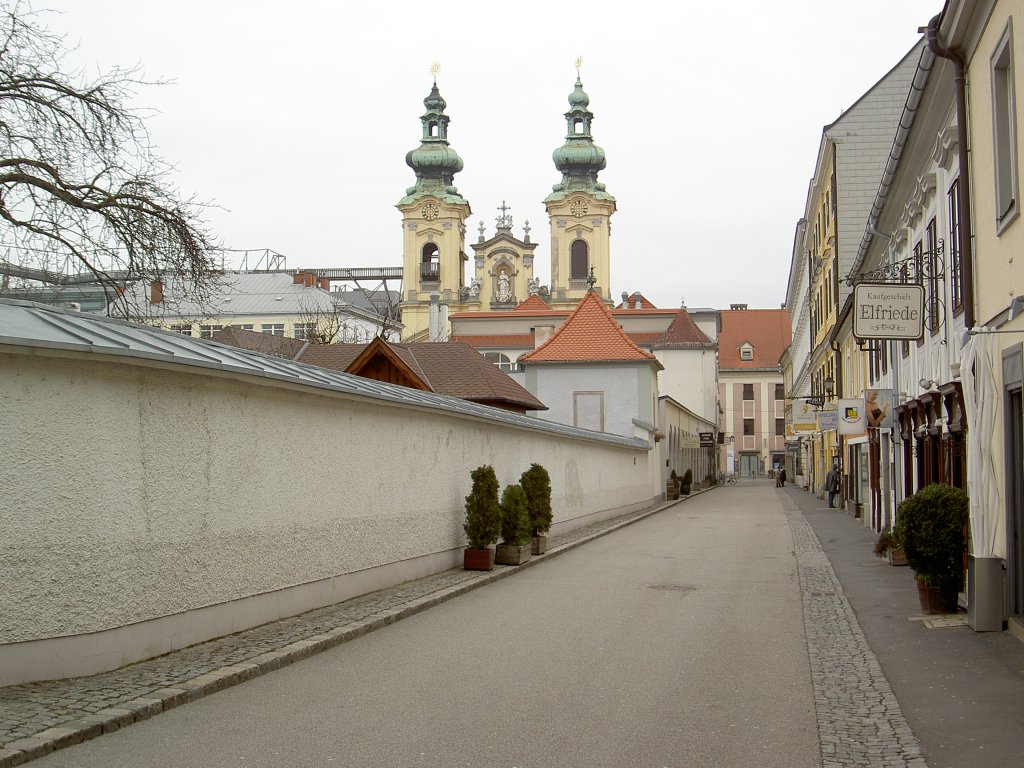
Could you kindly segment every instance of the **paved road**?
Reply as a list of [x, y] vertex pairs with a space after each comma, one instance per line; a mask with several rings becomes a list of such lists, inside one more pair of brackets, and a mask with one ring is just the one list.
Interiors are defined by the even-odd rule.
[[299, 663], [175, 709], [148, 721], [34, 761], [37, 766], [452, 766], [687, 766], [794, 768], [821, 765], [814, 689], [803, 620], [802, 593], [790, 519], [783, 496], [764, 484], [738, 485], [687, 501], [562, 556]]

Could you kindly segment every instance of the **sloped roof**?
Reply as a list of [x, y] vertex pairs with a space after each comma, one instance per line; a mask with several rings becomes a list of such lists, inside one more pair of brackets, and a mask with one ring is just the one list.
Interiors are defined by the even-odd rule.
[[653, 347], [657, 349], [680, 348], [701, 348], [714, 347], [714, 343], [710, 340], [704, 332], [699, 329], [685, 307], [679, 310], [675, 318], [663, 334], [654, 342]]
[[[750, 310], [721, 310], [722, 325], [719, 340], [719, 369], [764, 369], [777, 367], [782, 354], [791, 342], [791, 321], [789, 312], [784, 309], [754, 309]], [[747, 341], [754, 349], [753, 361], [744, 361], [740, 359], [739, 349]]]
[[126, 303], [130, 309], [145, 307], [147, 314], [165, 318], [258, 315], [294, 315], [319, 311], [325, 312], [334, 310], [334, 301], [331, 293], [315, 286], [309, 287], [294, 283], [292, 274], [284, 272], [269, 273], [224, 273], [216, 276], [209, 289], [209, 298], [202, 302], [184, 298], [182, 280], [175, 275], [165, 275], [163, 288], [164, 300], [158, 304], [149, 303], [150, 285], [141, 281], [129, 286], [124, 295], [114, 304]]
[[656, 361], [655, 357], [641, 348], [626, 335], [596, 292], [589, 291], [565, 322], [546, 342], [535, 350], [522, 356], [520, 362], [534, 363], [539, 362]]
[[47, 305], [0, 298], [0, 345], [28, 350], [47, 349], [54, 353], [89, 353], [96, 360], [226, 372], [274, 382], [374, 401], [442, 411], [457, 417], [484, 419], [512, 427], [644, 450], [649, 448], [647, 440], [593, 431], [549, 421], [454, 397], [420, 391], [235, 348], [204, 339], [188, 337], [148, 326], [103, 316], [67, 311]]
[[[493, 403], [503, 402], [530, 410], [548, 410], [546, 406], [510, 377], [466, 343], [449, 341], [404, 344], [383, 342], [420, 380], [429, 385], [432, 391], [476, 402]], [[329, 345], [310, 345], [300, 358], [302, 362], [330, 369], [358, 373], [352, 366], [368, 346], [363, 344], [333, 344]]]
[[542, 311], [551, 310], [551, 307], [538, 296], [539, 295], [534, 294], [515, 307], [514, 311]]
[[227, 326], [213, 335], [212, 340], [238, 348], [259, 352], [289, 360], [296, 359], [308, 343], [304, 340], [241, 329], [233, 326]]

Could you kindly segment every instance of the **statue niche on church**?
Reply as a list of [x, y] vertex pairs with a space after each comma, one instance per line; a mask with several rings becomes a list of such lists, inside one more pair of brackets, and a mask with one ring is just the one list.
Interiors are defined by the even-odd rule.
[[500, 303], [510, 303], [513, 299], [512, 282], [509, 273], [503, 270], [498, 275], [497, 282], [496, 301]]

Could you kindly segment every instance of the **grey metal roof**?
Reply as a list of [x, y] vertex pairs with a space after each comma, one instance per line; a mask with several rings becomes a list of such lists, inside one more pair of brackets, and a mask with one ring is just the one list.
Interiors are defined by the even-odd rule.
[[204, 304], [183, 297], [178, 278], [168, 275], [163, 286], [164, 301], [156, 306], [149, 302], [150, 286], [144, 282], [137, 282], [128, 288], [119, 302], [126, 302], [129, 308], [137, 309], [145, 308], [145, 312], [135, 312], [136, 315], [158, 317], [163, 319], [223, 316], [274, 315], [298, 315], [303, 313], [328, 312], [333, 308], [332, 293], [317, 287], [308, 287], [294, 283], [292, 274], [284, 272], [260, 273], [234, 273], [229, 272], [218, 276], [211, 288], [209, 300]]
[[131, 358], [191, 368], [210, 369], [254, 376], [398, 404], [445, 411], [464, 416], [483, 418], [512, 426], [643, 449], [649, 448], [647, 441], [591, 431], [517, 414], [454, 397], [425, 392], [228, 346], [204, 339], [188, 337], [148, 326], [98, 315], [66, 311], [60, 308], [23, 301], [0, 299], [0, 352], [6, 346], [92, 353], [108, 358]]

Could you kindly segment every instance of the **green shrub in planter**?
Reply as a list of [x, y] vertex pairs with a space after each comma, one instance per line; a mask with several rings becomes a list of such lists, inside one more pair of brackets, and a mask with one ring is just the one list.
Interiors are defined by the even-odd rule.
[[892, 539], [904, 552], [917, 580], [923, 585], [936, 588], [943, 592], [956, 592], [961, 585], [963, 565], [962, 558], [964, 547], [964, 527], [967, 521], [969, 506], [968, 496], [964, 491], [945, 484], [934, 484], [925, 487], [899, 504]]
[[502, 516], [501, 525], [501, 537], [504, 544], [515, 546], [523, 546], [529, 543], [531, 538], [530, 521], [527, 506], [527, 495], [520, 485], [508, 485], [502, 494], [501, 505]]
[[543, 535], [550, 529], [553, 518], [551, 500], [551, 485], [549, 473], [543, 466], [533, 463], [522, 475], [520, 479], [520, 485], [526, 496], [531, 536], [535, 537]]
[[685, 486], [692, 486], [693, 474], [691, 469], [687, 469], [684, 473], [682, 477], [681, 484]]
[[489, 465], [483, 465], [472, 471], [472, 489], [466, 500], [465, 512], [466, 520], [464, 527], [471, 549], [484, 549], [497, 541], [502, 517], [498, 499], [499, 485], [494, 469]]

